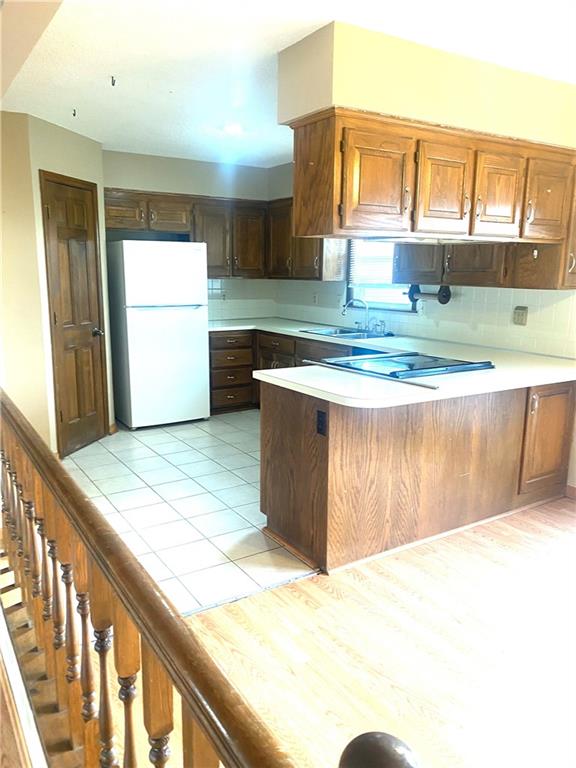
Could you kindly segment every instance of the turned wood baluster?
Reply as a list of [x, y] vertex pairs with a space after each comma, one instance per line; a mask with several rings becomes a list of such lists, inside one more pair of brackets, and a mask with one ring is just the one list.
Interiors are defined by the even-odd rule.
[[92, 621], [96, 638], [95, 649], [99, 656], [100, 686], [99, 717], [100, 752], [100, 768], [120, 768], [114, 745], [114, 734], [107, 665], [106, 661], [107, 655], [112, 645], [113, 601], [112, 591], [108, 582], [94, 563], [89, 561], [89, 574], [90, 592], [92, 599]]
[[95, 682], [91, 655], [90, 614], [88, 560], [86, 551], [79, 538], [75, 537], [72, 549], [72, 556], [74, 568], [74, 579], [76, 588], [77, 610], [81, 619], [81, 645], [80, 678], [82, 697], [82, 703], [81, 714], [84, 724], [83, 748], [84, 766], [90, 768], [97, 765], [99, 761], [99, 745]]
[[147, 643], [142, 639], [141, 645], [144, 717], [145, 726], [148, 733], [151, 749], [149, 753], [149, 761], [157, 768], [164, 768], [170, 756], [169, 735], [173, 729], [173, 694], [172, 683], [163, 666]]
[[50, 505], [50, 514], [46, 519], [48, 542], [48, 554], [51, 560], [52, 602], [52, 622], [55, 671], [54, 675], [56, 683], [58, 707], [62, 711], [68, 707], [68, 695], [66, 677], [66, 664], [64, 644], [65, 635], [62, 587], [58, 571], [58, 547], [56, 539], [57, 531], [55, 516], [55, 502], [52, 496], [48, 495], [44, 501]]
[[46, 518], [49, 513], [49, 504], [45, 501], [46, 495], [43, 482], [40, 476], [36, 473], [35, 480], [36, 520], [38, 533], [40, 541], [41, 588], [39, 616], [38, 621], [43, 637], [47, 674], [52, 679], [55, 675], [55, 668], [54, 649], [52, 639], [52, 585], [50, 575], [50, 561], [48, 555]]
[[220, 764], [219, 758], [207, 737], [193, 716], [190, 709], [184, 700], [182, 700], [182, 727], [183, 749], [183, 768], [218, 768]]
[[140, 669], [140, 642], [139, 633], [120, 602], [116, 601], [114, 608], [114, 656], [116, 670], [120, 687], [118, 695], [124, 706], [124, 749], [123, 768], [136, 768], [137, 764], [132, 706], [136, 693], [136, 684], [137, 674]]
[[66, 659], [66, 672], [68, 703], [68, 717], [72, 742], [75, 748], [83, 745], [84, 723], [82, 716], [82, 695], [80, 678], [78, 637], [77, 626], [77, 615], [75, 610], [74, 577], [72, 559], [72, 551], [75, 534], [62, 508], [57, 503], [54, 508], [62, 581], [65, 587], [65, 637]]

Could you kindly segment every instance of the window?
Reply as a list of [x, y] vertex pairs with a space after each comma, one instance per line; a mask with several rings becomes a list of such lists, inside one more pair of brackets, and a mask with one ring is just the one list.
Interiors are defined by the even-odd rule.
[[393, 261], [395, 244], [388, 241], [372, 240], [349, 240], [349, 264], [347, 300], [356, 299], [361, 299], [367, 302], [371, 307], [401, 311], [415, 311], [415, 307], [407, 295], [409, 285], [392, 285]]

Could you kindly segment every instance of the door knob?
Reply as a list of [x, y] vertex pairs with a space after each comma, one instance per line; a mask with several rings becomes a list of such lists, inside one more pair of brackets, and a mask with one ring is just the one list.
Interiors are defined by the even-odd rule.
[[92, 335], [93, 337], [100, 336], [104, 336], [104, 332], [102, 329], [98, 328], [93, 328], [92, 331]]

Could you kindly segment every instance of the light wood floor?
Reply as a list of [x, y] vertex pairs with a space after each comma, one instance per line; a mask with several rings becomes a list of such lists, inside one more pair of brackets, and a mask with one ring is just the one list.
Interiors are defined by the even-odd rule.
[[251, 703], [255, 716], [269, 723], [298, 768], [335, 768], [345, 744], [360, 732], [383, 730], [402, 738], [417, 752], [424, 768], [544, 768], [576, 766], [576, 509], [573, 501], [563, 499], [325, 576], [316, 576], [190, 617], [189, 621], [241, 695]]

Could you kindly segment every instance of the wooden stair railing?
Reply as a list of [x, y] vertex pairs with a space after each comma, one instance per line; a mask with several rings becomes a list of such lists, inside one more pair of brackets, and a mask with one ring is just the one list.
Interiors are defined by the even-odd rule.
[[[1, 446], [2, 517], [5, 553], [34, 627], [37, 649], [44, 652], [47, 677], [54, 680], [58, 711], [66, 714], [70, 740], [86, 768], [137, 768], [141, 726], [135, 719], [133, 704], [138, 691], [142, 697], [144, 726], [148, 736], [148, 763], [159, 768], [168, 763], [172, 748], [187, 768], [295, 768], [295, 764], [267, 726], [234, 690], [183, 619], [100, 512], [89, 502], [6, 394], [0, 391], [2, 425]], [[401, 754], [395, 763], [393, 748], [377, 763], [366, 763], [354, 740], [343, 754], [341, 768], [412, 768]], [[174, 690], [181, 701], [179, 744], [169, 742], [174, 726]], [[123, 729], [114, 734], [113, 694], [123, 710]], [[94, 653], [91, 647], [91, 627], [94, 635]], [[114, 666], [118, 685], [111, 679]]]

